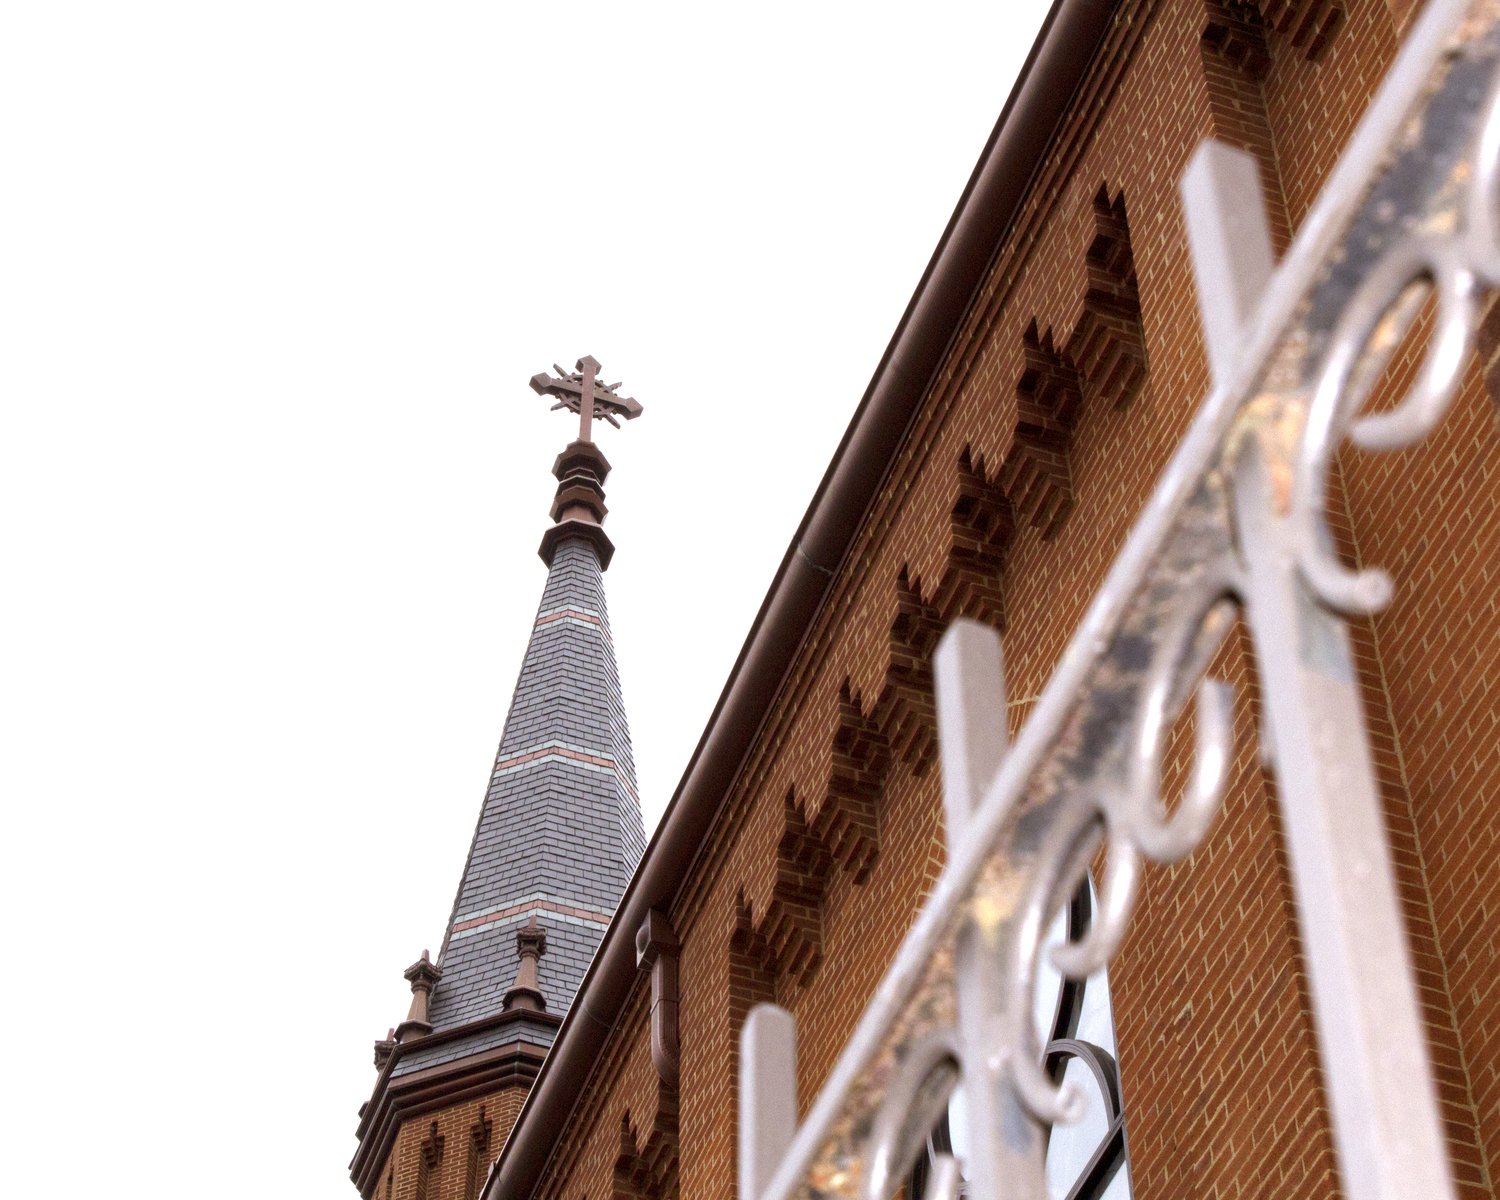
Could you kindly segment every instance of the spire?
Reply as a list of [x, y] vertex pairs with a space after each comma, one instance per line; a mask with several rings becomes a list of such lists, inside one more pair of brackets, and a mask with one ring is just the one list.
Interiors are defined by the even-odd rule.
[[[400, 1042], [431, 1031], [430, 1044], [404, 1045], [392, 1072], [397, 1077], [495, 1045], [495, 1031], [475, 1030], [473, 1047], [463, 1027], [503, 1016], [537, 1046], [549, 1045], [558, 1021], [566, 1012], [645, 845], [630, 743], [603, 590], [603, 572], [614, 550], [602, 527], [606, 514], [603, 485], [610, 466], [591, 438], [595, 418], [614, 424], [641, 414], [641, 405], [598, 382], [599, 363], [585, 356], [574, 373], [535, 376], [530, 385], [580, 418], [579, 435], [556, 458], [557, 492], [541, 551], [548, 575], [438, 964], [413, 965], [413, 1012], [396, 1032]], [[431, 972], [431, 982], [419, 1005], [416, 989]]]

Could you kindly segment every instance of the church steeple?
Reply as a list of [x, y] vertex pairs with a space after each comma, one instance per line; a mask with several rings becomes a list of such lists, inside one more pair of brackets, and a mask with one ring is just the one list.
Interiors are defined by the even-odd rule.
[[[602, 527], [606, 512], [603, 485], [611, 467], [591, 438], [593, 422], [635, 418], [643, 408], [597, 380], [599, 364], [586, 356], [576, 372], [532, 378], [531, 387], [580, 417], [579, 436], [558, 455], [553, 468], [559, 484], [540, 552], [549, 572], [438, 961], [421, 960], [406, 972], [414, 991], [411, 1015], [376, 1052], [382, 1068], [375, 1095], [363, 1111], [352, 1175], [364, 1196], [377, 1196], [402, 1123], [402, 1095], [410, 1090], [430, 1115], [435, 1079], [452, 1078], [456, 1095], [472, 1097], [487, 1079], [525, 1089], [565, 1015], [646, 843], [603, 585], [613, 547]], [[516, 1047], [507, 1070], [496, 1067], [498, 1048]]]

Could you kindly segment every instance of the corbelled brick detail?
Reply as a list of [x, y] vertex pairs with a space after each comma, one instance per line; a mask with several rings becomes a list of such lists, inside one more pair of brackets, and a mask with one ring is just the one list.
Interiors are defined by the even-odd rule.
[[1003, 580], [1006, 554], [1015, 531], [1015, 511], [1004, 490], [986, 474], [984, 458], [966, 444], [958, 458], [956, 488], [947, 519], [945, 553], [932, 606], [944, 624], [961, 616], [1005, 628], [1005, 610]]
[[923, 600], [920, 580], [914, 580], [904, 565], [895, 582], [895, 614], [890, 624], [889, 659], [884, 684], [874, 710], [874, 721], [890, 750], [921, 776], [930, 766], [936, 753], [936, 712], [930, 659], [945, 626], [935, 610]]
[[1320, 58], [1344, 22], [1344, 6], [1337, 0], [1259, 0], [1258, 6], [1267, 24], [1312, 63]]
[[858, 697], [851, 694], [847, 681], [839, 690], [836, 722], [832, 742], [832, 763], [826, 798], [816, 818], [816, 836], [837, 864], [850, 873], [856, 882], [866, 881], [880, 852], [879, 805], [889, 761], [889, 749], [874, 722], [864, 714]]
[[1309, 62], [1316, 61], [1325, 51], [1344, 23], [1344, 6], [1337, 0], [1206, 0], [1208, 19], [1203, 35], [1203, 42], [1252, 78], [1260, 80], [1271, 67], [1271, 38], [1296, 50]]
[[487, 1115], [485, 1107], [481, 1104], [476, 1121], [470, 1126], [466, 1149], [466, 1163], [462, 1200], [476, 1200], [492, 1158], [494, 1123]]
[[1056, 536], [1073, 507], [1074, 498], [1069, 456], [1072, 434], [1083, 400], [1078, 371], [1070, 356], [1056, 348], [1051, 327], [1040, 333], [1033, 319], [1023, 333], [1024, 368], [1016, 386], [1018, 416], [1011, 453], [1002, 467], [1001, 482], [1017, 514], [1048, 539]]
[[822, 922], [823, 900], [832, 863], [829, 853], [808, 828], [804, 814], [791, 792], [785, 800], [785, 827], [776, 850], [776, 877], [770, 902], [748, 945], [762, 950], [766, 965], [804, 985], [810, 982], [822, 958]]
[[1213, 137], [1255, 155], [1262, 182], [1273, 249], [1281, 254], [1290, 242], [1290, 227], [1266, 103], [1265, 82], [1273, 64], [1266, 26], [1257, 6], [1238, 0], [1206, 0], [1205, 23], [1201, 38], [1201, 59]]
[[[776, 982], [770, 954], [763, 938], [755, 927], [754, 915], [741, 893], [736, 895], [730, 918], [730, 928], [726, 943], [726, 975], [721, 996], [724, 1037], [715, 1039], [728, 1066], [726, 1087], [717, 1090], [719, 1103], [727, 1107], [731, 1121], [712, 1123], [721, 1141], [725, 1130], [737, 1127], [739, 1089], [742, 1066], [739, 1060], [739, 1037], [746, 1017], [755, 1004], [776, 1002]], [[714, 1193], [733, 1199], [734, 1193], [733, 1178], [719, 1174]]]
[[1135, 266], [1124, 194], [1110, 195], [1108, 185], [1102, 185], [1093, 202], [1094, 234], [1085, 255], [1087, 284], [1082, 315], [1069, 340], [1069, 357], [1076, 364], [1082, 380], [1086, 405], [1104, 404], [1119, 408], [1127, 406], [1139, 392], [1147, 376], [1146, 349]]
[[677, 1144], [675, 1101], [669, 1111], [664, 1111], [659, 1105], [655, 1122], [642, 1147], [638, 1131], [628, 1110], [621, 1117], [619, 1153], [614, 1163], [612, 1200], [669, 1200], [677, 1195]]
[[446, 1138], [439, 1130], [438, 1122], [432, 1121], [427, 1138], [421, 1144], [418, 1151], [417, 1182], [415, 1200], [436, 1200], [434, 1181], [442, 1164]]
[[[1206, 19], [1201, 39], [1206, 51], [1215, 55], [1234, 71], [1257, 83], [1265, 77], [1272, 63], [1264, 19], [1258, 6], [1248, 0], [1205, 0]], [[1260, 121], [1264, 120], [1262, 103]]]
[[1011, 448], [1001, 468], [1000, 480], [1015, 512], [1047, 539], [1055, 538], [1076, 503], [1070, 455], [1073, 433], [1085, 405], [1124, 409], [1146, 383], [1147, 358], [1136, 271], [1123, 191], [1111, 196], [1107, 183], [1101, 186], [1092, 201], [1093, 231], [1084, 255], [1085, 286], [1079, 316], [1064, 348], [1057, 347], [1051, 326], [1040, 332], [1035, 318], [1027, 326], [1021, 339], [1024, 367], [1016, 386], [1017, 420]]

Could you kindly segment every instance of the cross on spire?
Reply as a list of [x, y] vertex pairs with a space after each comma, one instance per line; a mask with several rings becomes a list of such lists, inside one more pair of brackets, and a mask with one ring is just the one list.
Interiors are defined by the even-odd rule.
[[632, 398], [617, 396], [616, 391], [620, 383], [606, 385], [598, 382], [599, 363], [591, 356], [585, 356], [576, 362], [577, 371], [570, 374], [554, 363], [556, 378], [541, 372], [531, 378], [530, 387], [539, 394], [555, 397], [558, 401], [552, 410], [566, 409], [580, 416], [579, 442], [592, 442], [592, 422], [596, 415], [618, 428], [618, 417], [629, 421], [642, 413], [644, 407]]

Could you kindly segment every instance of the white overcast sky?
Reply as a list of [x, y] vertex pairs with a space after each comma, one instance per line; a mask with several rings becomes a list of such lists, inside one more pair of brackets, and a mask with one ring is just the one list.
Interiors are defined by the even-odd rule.
[[944, 227], [1042, 19], [1043, 0], [840, 5], [196, 3], [14, 4], [0, 14], [0, 624], [6, 1064], [7, 1190], [19, 1195], [346, 1196], [356, 1114], [374, 1079], [370, 1044], [406, 1013], [405, 965], [440, 942], [545, 573], [535, 553], [570, 424], [526, 388], [530, 374], [593, 353], [647, 412], [625, 431], [602, 430], [616, 559], [606, 582], [649, 831], [672, 793], [790, 537]]

